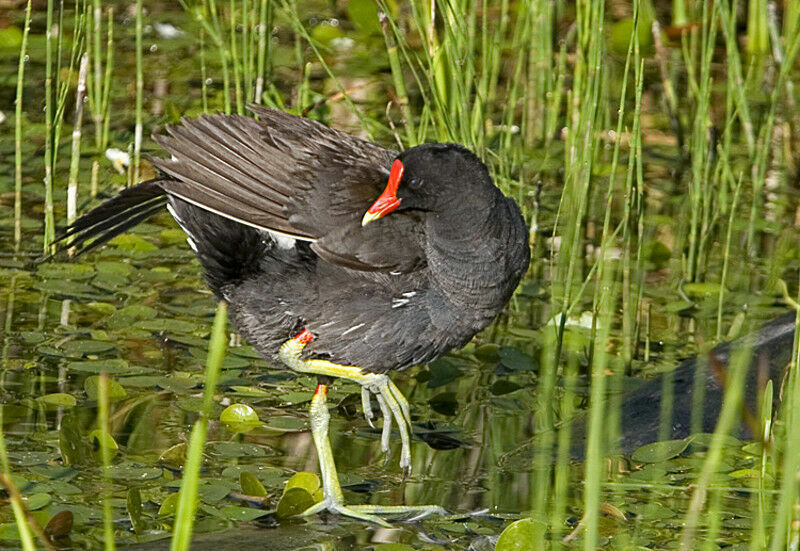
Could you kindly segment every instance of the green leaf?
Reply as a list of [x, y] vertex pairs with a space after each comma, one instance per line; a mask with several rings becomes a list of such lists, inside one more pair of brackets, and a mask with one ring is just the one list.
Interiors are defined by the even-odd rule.
[[68, 362], [67, 369], [71, 371], [75, 371], [93, 373], [99, 374], [101, 372], [105, 372], [111, 374], [116, 374], [128, 372], [128, 362], [122, 359], [109, 359], [105, 360], [96, 360], [76, 361]]
[[680, 440], [671, 440], [652, 443], [641, 447], [632, 454], [632, 459], [637, 462], [648, 463], [658, 463], [675, 457], [679, 455], [687, 448], [689, 444], [687, 440], [682, 439]]
[[501, 534], [495, 546], [495, 551], [526, 551], [540, 549], [545, 532], [545, 527], [543, 523], [530, 518], [527, 518], [516, 521], [505, 528]]
[[73, 263], [62, 263], [48, 262], [38, 266], [37, 271], [39, 276], [46, 279], [61, 279], [78, 280], [89, 279], [94, 275], [95, 271], [91, 265], [83, 263], [79, 264]]
[[69, 394], [63, 393], [54, 393], [38, 397], [37, 401], [45, 405], [49, 408], [56, 408], [58, 407], [71, 408], [75, 406], [77, 402], [75, 397]]
[[720, 288], [719, 284], [706, 282], [694, 282], [692, 283], [687, 283], [682, 286], [682, 289], [687, 296], [694, 299], [700, 299], [709, 296], [716, 296], [720, 293]]
[[289, 490], [297, 488], [303, 489], [312, 495], [321, 487], [320, 478], [314, 473], [302, 471], [295, 474], [288, 480], [284, 489], [284, 496]]
[[251, 521], [268, 513], [264, 510], [246, 507], [232, 506], [222, 507], [221, 511], [224, 516], [230, 520], [241, 522]]
[[51, 496], [46, 493], [37, 493], [25, 497], [25, 500], [27, 508], [32, 511], [40, 509], [48, 505], [51, 501]]
[[187, 321], [168, 318], [159, 318], [157, 319], [145, 320], [139, 321], [134, 324], [134, 328], [155, 332], [193, 333], [198, 330], [197, 324]]
[[448, 416], [455, 416], [458, 406], [456, 395], [454, 392], [443, 392], [434, 396], [429, 400], [429, 404], [432, 409], [438, 413]]
[[257, 414], [253, 408], [245, 404], [233, 404], [225, 409], [220, 416], [220, 421], [230, 430], [235, 433], [245, 433], [262, 424], [261, 423]]
[[230, 387], [235, 393], [243, 396], [256, 397], [260, 397], [267, 396], [270, 394], [262, 389], [256, 387], [240, 386], [235, 385]]
[[161, 504], [159, 508], [158, 515], [160, 517], [174, 516], [177, 509], [177, 505], [179, 500], [179, 493], [175, 492], [177, 493], [170, 494]]
[[205, 483], [200, 487], [198, 491], [200, 498], [204, 502], [213, 504], [218, 502], [225, 498], [230, 493], [230, 489], [227, 485], [214, 482], [209, 483]]
[[142, 509], [141, 494], [137, 486], [129, 489], [127, 496], [126, 504], [127, 510], [134, 532], [138, 534], [143, 530], [144, 526], [142, 515]]
[[145, 481], [159, 478], [162, 474], [162, 469], [158, 467], [145, 467], [130, 463], [122, 463], [111, 467], [109, 471], [112, 478], [133, 481]]
[[299, 487], [295, 487], [285, 491], [278, 504], [276, 514], [278, 518], [286, 518], [300, 514], [312, 506], [316, 503], [311, 493], [304, 489]]
[[[106, 448], [112, 451], [112, 456], [118, 451], [119, 447], [112, 435], [99, 429], [95, 429], [89, 434], [89, 438], [95, 449], [99, 451]], [[98, 453], [98, 459], [101, 457]]]
[[485, 363], [492, 363], [500, 360], [499, 349], [499, 345], [492, 343], [488, 343], [476, 347], [474, 354], [476, 358]]
[[241, 471], [239, 479], [240, 485], [244, 494], [247, 495], [257, 497], [264, 497], [268, 494], [265, 488], [255, 475], [247, 471]]
[[[127, 393], [123, 387], [116, 381], [109, 378], [108, 381], [108, 397], [109, 401], [119, 400], [126, 397]], [[84, 389], [86, 392], [89, 399], [94, 400], [98, 400], [98, 389], [100, 377], [95, 375], [87, 378], [84, 383]]]
[[491, 394], [498, 396], [507, 394], [515, 391], [522, 388], [519, 384], [503, 379], [501, 379], [494, 382], [490, 388]]
[[89, 340], [74, 340], [64, 343], [60, 348], [66, 356], [77, 358], [81, 358], [87, 355], [96, 354], [109, 351], [114, 349], [114, 345], [112, 343], [108, 342]]
[[158, 250], [157, 247], [140, 236], [131, 234], [121, 234], [109, 241], [109, 244], [117, 247], [122, 250], [127, 251], [149, 252]]
[[499, 349], [498, 353], [502, 363], [505, 367], [513, 371], [521, 371], [532, 370], [534, 367], [534, 361], [532, 357], [517, 349], [512, 347], [506, 347], [504, 346]]

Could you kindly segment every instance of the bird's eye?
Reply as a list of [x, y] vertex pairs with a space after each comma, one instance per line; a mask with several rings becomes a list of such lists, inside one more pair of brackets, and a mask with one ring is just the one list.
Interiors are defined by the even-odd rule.
[[422, 184], [422, 180], [418, 178], [411, 178], [408, 182], [408, 187], [412, 189], [418, 189]]

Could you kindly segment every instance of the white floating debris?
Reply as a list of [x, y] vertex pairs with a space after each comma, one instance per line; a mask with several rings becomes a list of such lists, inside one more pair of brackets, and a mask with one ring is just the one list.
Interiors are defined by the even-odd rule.
[[176, 27], [170, 23], [157, 23], [159, 22], [153, 24], [153, 28], [155, 29], [156, 33], [160, 38], [167, 39], [172, 39], [180, 37], [184, 35], [184, 31]]
[[110, 148], [105, 151], [105, 155], [108, 160], [111, 161], [113, 167], [121, 174], [125, 173], [125, 168], [130, 165], [130, 156], [127, 152], [114, 148]]
[[330, 46], [334, 49], [340, 52], [348, 51], [352, 49], [355, 45], [355, 41], [351, 38], [347, 37], [334, 37], [330, 42]]
[[[578, 318], [578, 316], [572, 316], [568, 317], [565, 323], [565, 327], [577, 328], [591, 330], [593, 322], [593, 315], [591, 311], [583, 311]], [[558, 313], [548, 322], [547, 326], [560, 326], [562, 317], [562, 313]], [[598, 329], [600, 328], [600, 324], [598, 322]]]
[[7, 117], [3, 111], [0, 111], [0, 124], [4, 124], [7, 119]]

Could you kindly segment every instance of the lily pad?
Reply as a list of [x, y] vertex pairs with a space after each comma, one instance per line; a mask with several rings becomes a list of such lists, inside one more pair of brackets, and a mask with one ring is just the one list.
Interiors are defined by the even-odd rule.
[[247, 457], [265, 457], [267, 453], [263, 447], [255, 444], [242, 442], [216, 442], [208, 444], [208, 451], [213, 454], [217, 454], [222, 457], [226, 458]]
[[60, 347], [65, 356], [76, 358], [81, 358], [87, 355], [97, 354], [109, 351], [115, 348], [112, 343], [92, 340], [72, 340], [65, 343]]
[[242, 396], [253, 397], [262, 397], [269, 396], [269, 393], [262, 389], [255, 387], [241, 386], [235, 385], [230, 387], [235, 393]]
[[680, 440], [671, 440], [652, 443], [641, 447], [632, 454], [632, 459], [637, 462], [648, 463], [657, 463], [679, 456], [689, 445], [688, 440], [682, 439]]
[[253, 508], [236, 506], [228, 506], [221, 509], [222, 514], [228, 519], [239, 522], [249, 522], [267, 514], [267, 511]]
[[158, 517], [164, 517], [173, 516], [176, 512], [179, 499], [179, 495], [176, 491], [176, 493], [170, 494], [161, 504], [158, 511]]
[[144, 320], [134, 323], [134, 328], [155, 332], [193, 333], [198, 330], [198, 325], [192, 322], [181, 320], [166, 318], [160, 318], [158, 319]]
[[322, 486], [318, 477], [315, 473], [302, 471], [295, 474], [287, 481], [284, 491], [284, 494], [290, 490], [296, 488], [300, 488], [306, 490], [311, 496]]
[[513, 371], [526, 371], [534, 369], [535, 365], [533, 358], [520, 350], [512, 347], [501, 347], [498, 352], [502, 365]]
[[253, 408], [246, 404], [233, 404], [225, 409], [220, 416], [220, 420], [231, 431], [237, 433], [245, 433], [250, 431], [261, 424], [257, 414]]
[[52, 499], [50, 495], [46, 493], [36, 493], [25, 497], [26, 507], [32, 511], [40, 509], [44, 507], [50, 503]]
[[225, 484], [214, 482], [202, 484], [198, 491], [200, 499], [205, 502], [213, 504], [218, 502], [225, 498], [230, 492], [230, 488]]
[[258, 497], [264, 497], [268, 494], [265, 488], [255, 475], [247, 471], [242, 471], [239, 479], [242, 492], [246, 495]]
[[542, 523], [530, 518], [526, 518], [514, 522], [505, 528], [501, 534], [495, 546], [495, 551], [526, 551], [540, 548], [545, 532], [545, 525]]
[[67, 364], [67, 369], [71, 371], [75, 371], [98, 374], [102, 372], [113, 374], [126, 373], [129, 369], [128, 362], [122, 359], [108, 359], [104, 360], [96, 360], [72, 361]]
[[162, 475], [162, 469], [157, 467], [148, 467], [139, 465], [132, 463], [123, 463], [118, 465], [113, 465], [110, 469], [110, 474], [112, 478], [117, 479], [135, 481], [141, 481], [157, 479]]
[[316, 503], [312, 495], [306, 489], [297, 487], [286, 491], [281, 498], [278, 504], [276, 514], [280, 518], [288, 518], [300, 514], [312, 506]]
[[[119, 400], [126, 397], [127, 393], [123, 387], [116, 381], [109, 378], [107, 381], [107, 393], [109, 401]], [[98, 399], [99, 393], [99, 386], [100, 376], [89, 376], [84, 382], [84, 389], [86, 392], [89, 399], [94, 400]]]
[[49, 262], [38, 265], [37, 271], [40, 277], [50, 279], [81, 280], [90, 278], [94, 275], [95, 271], [91, 265], [74, 263], [61, 263]]
[[67, 408], [71, 408], [75, 406], [77, 402], [76, 398], [70, 394], [62, 393], [54, 393], [38, 397], [37, 402], [45, 405], [49, 408], [56, 408], [60, 407]]

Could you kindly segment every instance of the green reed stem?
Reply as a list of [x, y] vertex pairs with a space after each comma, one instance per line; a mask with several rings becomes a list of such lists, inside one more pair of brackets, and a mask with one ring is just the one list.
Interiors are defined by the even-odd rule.
[[107, 22], [106, 55], [105, 66], [103, 78], [101, 104], [102, 116], [102, 128], [100, 146], [100, 154], [105, 150], [108, 144], [109, 136], [109, 127], [111, 118], [110, 113], [110, 100], [115, 49], [114, 46], [114, 7], [109, 7], [107, 11]]
[[18, 66], [15, 103], [15, 183], [14, 206], [14, 235], [15, 249], [19, 250], [21, 244], [22, 200], [22, 112], [24, 76], [31, 17], [31, 0], [27, 0], [25, 16]]
[[91, 30], [90, 35], [93, 48], [93, 76], [90, 88], [92, 91], [89, 95], [90, 108], [95, 126], [95, 140], [98, 150], [101, 149], [103, 120], [102, 100], [103, 94], [103, 76], [101, 48], [102, 13], [100, 0], [93, 0], [92, 11], [92, 16], [88, 19], [91, 23]]
[[244, 105], [240, 69], [241, 61], [238, 56], [236, 34], [236, 13], [235, 0], [230, 0], [229, 5], [230, 14], [229, 15], [229, 30], [230, 34], [228, 50], [230, 54], [230, 58], [233, 71], [234, 84], [236, 107], [236, 112], [240, 115], [244, 113]]
[[785, 439], [782, 457], [780, 481], [780, 492], [773, 515], [774, 525], [771, 530], [772, 536], [770, 551], [780, 551], [788, 548], [787, 543], [791, 533], [791, 523], [798, 494], [797, 483], [797, 474], [800, 469], [800, 415], [800, 316], [796, 321], [792, 357], [789, 367], [787, 388], [788, 392], [784, 391], [782, 410], [785, 426], [783, 433]]
[[201, 74], [201, 98], [203, 113], [208, 113], [208, 98], [207, 69], [205, 47], [205, 31], [201, 28], [199, 32], [199, 50]]
[[102, 465], [102, 472], [104, 485], [103, 492], [103, 515], [104, 547], [105, 551], [115, 551], [115, 543], [113, 521], [113, 513], [111, 501], [112, 496], [111, 487], [113, 482], [110, 471], [111, 465], [111, 450], [110, 441], [112, 437], [109, 428], [109, 410], [108, 373], [101, 372], [98, 379], [98, 427], [100, 434], [100, 450]]
[[742, 177], [740, 176], [736, 184], [733, 198], [731, 204], [726, 233], [725, 246], [723, 256], [723, 265], [720, 280], [720, 287], [717, 308], [717, 330], [716, 337], [718, 341], [721, 337], [722, 321], [722, 317], [724, 301], [724, 296], [727, 280], [731, 254], [731, 245], [734, 223], [737, 212], [739, 198], [742, 186]]
[[81, 58], [76, 91], [76, 98], [75, 117], [72, 135], [72, 144], [67, 192], [67, 224], [71, 224], [75, 221], [77, 212], [78, 184], [78, 176], [80, 160], [83, 109], [84, 99], [86, 92], [89, 58], [88, 53], [84, 53]]
[[380, 23], [383, 34], [390, 65], [395, 91], [400, 109], [403, 116], [406, 134], [406, 143], [409, 145], [416, 145], [414, 137], [416, 133], [413, 116], [411, 110], [403, 76], [399, 57], [397, 44], [392, 34], [387, 14], [383, 10], [379, 10], [379, 15]]
[[584, 530], [583, 539], [585, 551], [593, 551], [598, 548], [599, 531], [598, 526], [601, 498], [601, 487], [604, 479], [603, 471], [607, 434], [605, 429], [606, 417], [605, 409], [607, 380], [606, 370], [609, 362], [608, 346], [618, 292], [615, 280], [615, 266], [608, 266], [601, 257], [597, 282], [601, 289], [595, 307], [595, 330], [592, 357], [588, 430], [588, 437], [586, 445], [586, 461], [584, 477], [583, 516]]
[[136, 0], [135, 33], [136, 84], [135, 85], [135, 131], [134, 135], [133, 168], [133, 183], [137, 183], [139, 179], [141, 148], [142, 143], [143, 123], [142, 115], [143, 105], [143, 69], [142, 34], [143, 30], [142, 19], [142, 0]]
[[742, 130], [745, 136], [749, 154], [752, 158], [755, 148], [755, 139], [749, 104], [746, 97], [745, 81], [742, 74], [741, 56], [739, 50], [736, 29], [736, 2], [732, 2], [729, 7], [728, 2], [720, 2], [714, 4], [725, 40], [726, 50], [726, 62], [728, 81], [728, 94], [732, 94], [736, 107]]
[[253, 101], [261, 105], [266, 83], [270, 76], [268, 69], [271, 63], [272, 55], [272, 42], [271, 38], [272, 18], [272, 2], [269, 0], [260, 0], [259, 9], [258, 40], [257, 67], [257, 73], [255, 89]]
[[170, 551], [188, 551], [190, 547], [198, 492], [200, 471], [209, 420], [211, 416], [220, 368], [226, 349], [226, 334], [227, 304], [221, 301], [218, 305], [213, 324], [205, 375], [205, 386], [202, 405], [199, 417], [194, 426], [190, 438], [177, 510]]
[[44, 160], [45, 168], [44, 189], [45, 187], [43, 251], [48, 253], [55, 236], [53, 201], [53, 148], [54, 128], [53, 123], [54, 119], [53, 80], [53, 39], [52, 35], [53, 27], [53, 0], [47, 0], [46, 31], [46, 56], [45, 79], [45, 100], [46, 136]]
[[747, 4], [748, 8], [747, 21], [747, 35], [746, 48], [749, 55], [765, 55], [769, 50], [769, 37], [767, 27], [767, 0], [750, 0]]
[[9, 499], [24, 551], [35, 551], [36, 547], [34, 541], [26, 516], [25, 508], [20, 494], [13, 482], [2, 428], [3, 426], [3, 408], [0, 404], [0, 467], [2, 470], [2, 480], [0, 480], [0, 487], [3, 487], [9, 495]]
[[696, 548], [694, 537], [699, 524], [702, 519], [701, 513], [705, 504], [712, 477], [717, 473], [724, 454], [724, 442], [736, 425], [740, 412], [740, 406], [744, 392], [744, 387], [748, 370], [752, 356], [752, 342], [748, 342], [732, 354], [728, 368], [725, 372], [723, 403], [711, 442], [694, 488], [689, 506], [684, 517], [684, 529], [681, 536], [680, 545], [681, 550], [688, 550]]

